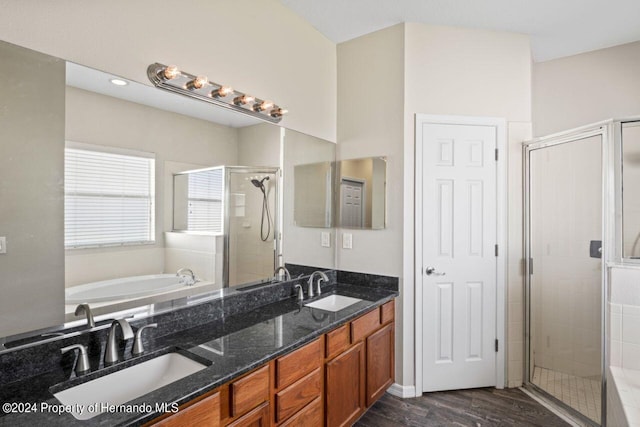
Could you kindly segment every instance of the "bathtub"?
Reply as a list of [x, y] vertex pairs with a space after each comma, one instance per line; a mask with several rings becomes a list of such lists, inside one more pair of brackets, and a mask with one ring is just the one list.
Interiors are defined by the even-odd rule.
[[103, 281], [89, 283], [65, 289], [65, 304], [75, 304], [127, 299], [147, 296], [180, 288], [185, 287], [184, 277], [179, 277], [175, 274], [160, 274], [156, 275], [151, 275], [128, 277]]

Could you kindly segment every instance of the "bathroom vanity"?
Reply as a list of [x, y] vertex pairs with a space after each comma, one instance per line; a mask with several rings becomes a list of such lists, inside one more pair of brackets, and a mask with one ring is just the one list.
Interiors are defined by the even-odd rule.
[[[110, 366], [103, 365], [105, 328], [43, 344], [37, 344], [0, 355], [0, 372], [16, 378], [0, 387], [0, 400], [14, 405], [14, 410], [0, 414], [0, 425], [130, 425], [295, 426], [350, 425], [394, 383], [394, 299], [397, 295], [397, 279], [391, 278], [392, 286], [380, 285], [380, 276], [342, 274], [330, 271], [331, 284], [322, 286], [322, 295], [299, 302], [295, 296], [294, 285], [306, 282], [305, 278], [254, 289], [131, 323], [134, 330], [154, 321], [159, 327], [144, 332], [146, 352], [133, 357], [131, 339], [118, 349], [122, 360]], [[59, 408], [61, 403], [54, 395], [173, 353], [203, 365], [200, 370], [138, 397], [114, 405], [94, 414], [87, 414], [90, 398], [82, 405], [81, 414], [73, 414], [73, 402], [64, 402], [71, 407], [58, 414], [41, 408]], [[70, 355], [60, 355], [60, 347], [83, 342], [88, 347], [91, 371], [82, 375], [73, 374], [76, 359]], [[360, 300], [335, 312], [305, 306], [332, 294]], [[133, 388], [126, 383], [133, 375], [125, 375], [121, 381], [123, 389]], [[30, 403], [35, 410], [25, 411], [19, 404]], [[17, 372], [9, 373], [13, 363]]]
[[333, 426], [351, 425], [370, 406], [380, 397], [393, 382], [394, 374], [394, 302], [390, 301], [324, 334], [301, 347], [285, 354], [228, 383], [182, 405], [178, 413], [161, 417], [148, 424], [162, 426], [195, 425], [218, 425], [241, 426], [247, 425], [318, 426], [324, 425]]

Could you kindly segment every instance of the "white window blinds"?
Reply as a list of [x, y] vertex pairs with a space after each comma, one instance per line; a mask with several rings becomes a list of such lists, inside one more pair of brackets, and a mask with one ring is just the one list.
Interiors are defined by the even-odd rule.
[[189, 174], [188, 181], [188, 225], [187, 229], [190, 231], [203, 231], [217, 233], [222, 233], [223, 228], [222, 217], [222, 206], [223, 184], [222, 169], [215, 169], [196, 173]]
[[155, 160], [152, 153], [137, 153], [133, 155], [127, 151], [67, 142], [65, 150], [65, 248], [71, 248], [150, 243], [155, 240], [154, 208], [155, 188]]

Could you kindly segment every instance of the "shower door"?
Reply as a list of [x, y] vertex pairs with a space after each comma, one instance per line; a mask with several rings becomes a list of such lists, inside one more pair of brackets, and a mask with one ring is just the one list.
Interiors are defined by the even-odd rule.
[[600, 425], [602, 416], [603, 328], [602, 314], [604, 281], [602, 255], [603, 225], [603, 129], [596, 128], [531, 143], [525, 146], [526, 212], [526, 247], [528, 262], [526, 266], [527, 338], [527, 363], [525, 375], [528, 385], [560, 402], [586, 421]]
[[224, 281], [231, 287], [242, 284], [264, 281], [273, 277], [279, 249], [279, 214], [278, 209], [280, 172], [278, 168], [251, 168], [230, 166], [225, 168], [226, 204], [225, 220]]

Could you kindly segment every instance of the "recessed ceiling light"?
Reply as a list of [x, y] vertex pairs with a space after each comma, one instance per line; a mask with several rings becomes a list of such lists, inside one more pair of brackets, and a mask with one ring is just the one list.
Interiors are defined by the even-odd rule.
[[128, 85], [128, 82], [124, 80], [116, 78], [112, 78], [114, 79], [110, 79], [110, 82], [115, 85], [120, 86], [124, 86]]

